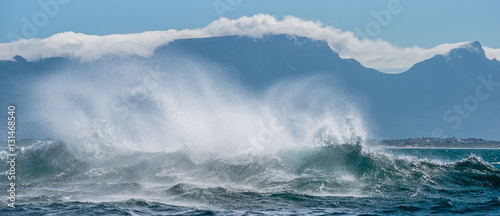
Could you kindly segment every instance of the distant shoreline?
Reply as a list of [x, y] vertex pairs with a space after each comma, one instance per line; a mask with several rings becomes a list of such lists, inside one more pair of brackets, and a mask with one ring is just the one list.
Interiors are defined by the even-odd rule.
[[500, 150], [500, 147], [493, 148], [491, 147], [414, 147], [396, 146], [381, 146], [381, 148], [388, 149], [473, 149], [482, 150], [480, 149], [487, 150]]
[[432, 149], [488, 149], [492, 150], [496, 149], [500, 149], [500, 141], [486, 140], [479, 138], [455, 138], [457, 137], [447, 138], [422, 137], [420, 138], [394, 139], [374, 140], [369, 140], [369, 142], [372, 142], [386, 149]]

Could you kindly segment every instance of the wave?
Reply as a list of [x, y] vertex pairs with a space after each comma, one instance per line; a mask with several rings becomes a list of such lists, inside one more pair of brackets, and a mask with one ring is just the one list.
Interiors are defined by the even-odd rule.
[[[262, 195], [283, 196], [303, 196], [330, 196], [392, 196], [402, 194], [415, 196], [447, 194], [459, 194], [463, 190], [491, 188], [496, 190], [500, 189], [500, 171], [480, 158], [474, 156], [458, 161], [446, 163], [398, 156], [379, 150], [366, 150], [361, 143], [349, 143], [319, 147], [294, 149], [283, 151], [271, 156], [248, 155], [231, 158], [212, 157], [198, 162], [189, 152], [179, 151], [170, 153], [125, 152], [104, 158], [82, 158], [75, 155], [64, 141], [48, 140], [31, 140], [20, 151], [17, 158], [18, 182], [25, 187], [30, 189], [33, 197], [41, 196], [45, 194], [85, 197], [124, 195], [151, 197], [181, 201], [201, 201], [223, 199], [229, 199], [233, 196], [258, 196]], [[6, 159], [2, 157], [2, 169], [7, 170]]]
[[[193, 206], [202, 208], [239, 210], [257, 206], [260, 210], [280, 205], [275, 214], [286, 212], [293, 206], [311, 207], [319, 204], [341, 208], [345, 204], [354, 208], [363, 209], [363, 202], [350, 202], [354, 199], [372, 197], [388, 200], [395, 197], [402, 199], [422, 197], [435, 200], [437, 208], [451, 204], [443, 196], [465, 197], [471, 194], [500, 189], [500, 171], [476, 156], [453, 162], [435, 161], [395, 155], [365, 143], [368, 132], [366, 119], [359, 108], [362, 102], [352, 100], [351, 94], [341, 90], [332, 79], [324, 76], [313, 76], [278, 81], [263, 89], [250, 89], [231, 81], [227, 71], [209, 63], [196, 61], [183, 57], [171, 57], [170, 61], [158, 63], [157, 67], [130, 62], [112, 61], [79, 68], [61, 69], [45, 76], [31, 85], [30, 106], [23, 106], [44, 136], [55, 139], [36, 139], [20, 141], [16, 166], [17, 190], [26, 192], [18, 202], [22, 208], [31, 209], [30, 205], [41, 205], [66, 211], [69, 207], [97, 208], [106, 212], [108, 203], [115, 205], [110, 211], [124, 211], [123, 206], [147, 206], [148, 212], [153, 206], [168, 209], [174, 205], [177, 210], [188, 214], [199, 210], [181, 206]], [[2, 149], [0, 170], [7, 170], [6, 151]], [[412, 211], [421, 207], [401, 204], [401, 209]], [[493, 197], [490, 203], [483, 206], [498, 205]], [[305, 214], [296, 209], [290, 214]], [[7, 178], [1, 178], [0, 182], [7, 183]]]
[[354, 136], [365, 138], [368, 132], [362, 112], [350, 93], [345, 92], [335, 83], [340, 83], [325, 75], [314, 75], [297, 78], [283, 79], [261, 88], [246, 86], [236, 80], [228, 69], [190, 57], [164, 57], [168, 60], [146, 64], [135, 62], [111, 61], [74, 68], [60, 68], [30, 84], [29, 104], [23, 105], [24, 113], [29, 113], [30, 125], [38, 125], [43, 137], [51, 137], [65, 140], [68, 145], [84, 154], [106, 156], [109, 152], [103, 148], [108, 147], [129, 150], [156, 152], [170, 152], [185, 149], [195, 149], [199, 152], [205, 152], [199, 157], [216, 152], [218, 155], [259, 154], [273, 153], [289, 148], [325, 145], [321, 137], [326, 137], [337, 143], [346, 143]]

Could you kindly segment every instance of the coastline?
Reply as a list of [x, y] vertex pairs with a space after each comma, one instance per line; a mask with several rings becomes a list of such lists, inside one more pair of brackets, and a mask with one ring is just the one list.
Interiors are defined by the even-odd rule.
[[381, 146], [381, 148], [386, 149], [470, 149], [479, 150], [483, 149], [484, 150], [500, 150], [500, 147], [493, 148], [491, 147], [417, 147], [409, 146], [411, 147], [401, 146]]

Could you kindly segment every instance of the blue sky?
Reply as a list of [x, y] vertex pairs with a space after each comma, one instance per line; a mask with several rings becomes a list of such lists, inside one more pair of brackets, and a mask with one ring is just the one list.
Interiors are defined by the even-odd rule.
[[[357, 28], [362, 30], [371, 23], [378, 21], [371, 15], [372, 11], [377, 13], [383, 10], [388, 10], [388, 0], [380, 1], [356, 1], [342, 0], [334, 1], [318, 0], [314, 1], [280, 0], [213, 0], [207, 1], [185, 0], [165, 1], [153, 0], [149, 1], [97, 0], [65, 0], [58, 3], [59, 10], [52, 16], [48, 15], [45, 22], [43, 13], [47, 14], [39, 3], [53, 2], [57, 0], [34, 0], [20, 1], [0, 0], [0, 43], [10, 42], [8, 35], [17, 35], [23, 37], [22, 30], [26, 20], [32, 23], [34, 18], [38, 17], [39, 21], [36, 34], [30, 34], [38, 38], [45, 38], [60, 32], [71, 31], [95, 35], [103, 35], [121, 33], [135, 33], [153, 30], [160, 30], [194, 28], [203, 27], [222, 16], [232, 19], [263, 13], [273, 15], [280, 19], [285, 15], [291, 15], [308, 20], [318, 20], [325, 24], [346, 31], [353, 31]], [[489, 0], [483, 1], [454, 1], [450, 0], [442, 1], [431, 0], [415, 1], [407, 1], [401, 0], [399, 5], [402, 9], [400, 13], [391, 14], [391, 20], [388, 25], [380, 27], [376, 35], [370, 38], [380, 38], [400, 46], [411, 46], [416, 45], [427, 48], [440, 44], [467, 41], [479, 41], [484, 45], [500, 49], [500, 1]], [[214, 5], [219, 5], [219, 13]]]

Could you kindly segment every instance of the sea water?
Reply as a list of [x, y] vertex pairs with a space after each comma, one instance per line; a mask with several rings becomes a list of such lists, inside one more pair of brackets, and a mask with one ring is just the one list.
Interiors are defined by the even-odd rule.
[[[119, 61], [56, 69], [42, 76], [26, 80], [26, 98], [17, 104], [16, 113], [16, 152], [15, 208], [8, 207], [7, 193], [10, 181], [7, 177], [9, 168], [7, 149], [0, 149], [0, 170], [5, 176], [0, 178], [4, 199], [0, 199], [0, 215], [293, 215], [400, 215], [457, 214], [496, 215], [500, 213], [500, 191], [499, 150], [433, 149], [383, 149], [365, 142], [371, 127], [364, 100], [344, 90], [333, 77], [314, 76], [280, 80], [257, 90], [235, 80], [214, 65], [181, 58], [161, 62], [158, 66]], [[52, 139], [20, 140], [22, 134], [26, 138], [47, 137]], [[1, 148], [7, 148], [7, 143], [1, 141]]]
[[[18, 152], [17, 161], [17, 198], [15, 208], [7, 207], [7, 199], [2, 199], [0, 215], [247, 215], [321, 215], [325, 214], [348, 215], [425, 215], [437, 213], [445, 215], [454, 215], [464, 213], [478, 215], [500, 215], [500, 149], [384, 149], [367, 147], [359, 143], [349, 143], [308, 148], [287, 149], [274, 154], [261, 156], [253, 154], [225, 157], [211, 155], [200, 160], [198, 155], [185, 150], [169, 152], [112, 151], [104, 157], [81, 157], [62, 140], [28, 140]], [[2, 170], [7, 170], [6, 150], [2, 150]], [[7, 177], [1, 179], [2, 185], [7, 185]]]

